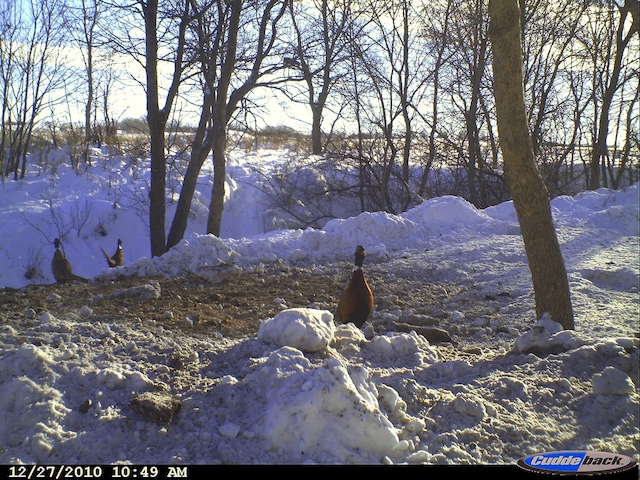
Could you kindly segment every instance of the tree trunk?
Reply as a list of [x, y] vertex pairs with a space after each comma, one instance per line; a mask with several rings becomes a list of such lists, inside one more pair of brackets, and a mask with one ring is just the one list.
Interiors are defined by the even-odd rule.
[[400, 96], [401, 108], [404, 125], [403, 162], [402, 167], [402, 181], [408, 187], [410, 171], [410, 156], [412, 145], [412, 130], [410, 110], [412, 101], [409, 91], [409, 87], [411, 78], [410, 57], [410, 43], [411, 41], [409, 27], [410, 20], [409, 15], [410, 2], [404, 0], [401, 7], [403, 16], [402, 49], [402, 62], [400, 87]]
[[496, 108], [499, 137], [503, 153], [505, 174], [521, 228], [525, 248], [532, 277], [537, 318], [547, 313], [565, 329], [574, 329], [574, 322], [568, 280], [551, 213], [549, 195], [535, 163], [531, 141], [529, 136], [524, 98], [519, 0], [490, 0], [489, 6], [490, 18], [490, 35], [494, 53], [493, 68]]
[[150, 206], [150, 232], [151, 256], [161, 256], [166, 252], [165, 233], [165, 196], [166, 174], [166, 163], [164, 147], [164, 137], [166, 121], [159, 105], [158, 68], [158, 50], [156, 26], [157, 20], [158, 0], [149, 0], [144, 10], [144, 15], [146, 35], [146, 65], [147, 87], [147, 120], [150, 131], [151, 143], [150, 147], [151, 165], [151, 183], [149, 192]]
[[[220, 236], [225, 192], [226, 170], [226, 163], [227, 125], [230, 114], [235, 108], [227, 104], [232, 75], [237, 61], [236, 55], [238, 38], [238, 30], [243, 4], [241, 0], [230, 1], [231, 9], [231, 16], [229, 22], [229, 31], [225, 57], [220, 70], [220, 76], [215, 94], [215, 98], [212, 119], [213, 126], [209, 132], [212, 137], [214, 176], [207, 225], [207, 233]], [[237, 90], [233, 93], [241, 96]]]
[[157, 29], [159, 0], [139, 0], [142, 7], [145, 25], [145, 35], [147, 107], [147, 122], [150, 130], [151, 182], [149, 194], [150, 204], [150, 212], [149, 216], [151, 251], [151, 256], [160, 256], [167, 252], [167, 244], [165, 238], [166, 201], [165, 197], [166, 179], [165, 134], [167, 121], [174, 101], [177, 96], [184, 69], [183, 60], [186, 43], [186, 30], [191, 19], [189, 2], [183, 3], [183, 11], [176, 36], [177, 43], [175, 57], [173, 61], [173, 71], [170, 85], [167, 91], [164, 107], [160, 108], [160, 94], [158, 68], [158, 53], [159, 49]]
[[220, 115], [215, 115], [214, 126], [212, 133], [213, 137], [213, 153], [214, 175], [211, 200], [210, 199], [209, 213], [207, 225], [207, 233], [220, 236], [221, 230], [222, 215], [224, 206], [226, 171], [226, 129], [222, 119], [216, 118]]
[[199, 123], [192, 145], [191, 156], [183, 181], [182, 186], [175, 213], [167, 239], [167, 248], [169, 249], [176, 245], [183, 239], [187, 226], [192, 201], [196, 188], [199, 175], [202, 167], [212, 147], [211, 139], [207, 134], [208, 130], [207, 127], [211, 113], [212, 94], [209, 93], [204, 95], [204, 100]]
[[149, 123], [151, 134], [151, 145], [150, 149], [151, 163], [151, 179], [149, 191], [150, 209], [150, 229], [151, 251], [151, 256], [161, 256], [166, 252], [165, 235], [165, 214], [166, 210], [165, 199], [166, 173], [166, 164], [164, 148], [164, 127], [158, 124], [159, 122], [149, 114]]
[[311, 108], [312, 110], [312, 153], [315, 155], [320, 155], [323, 149], [322, 146], [322, 132], [321, 128], [322, 118], [322, 107], [325, 105], [312, 104]]
[[[483, 31], [479, 28], [477, 34], [479, 38], [474, 42], [478, 48], [478, 52], [474, 56], [473, 66], [474, 70], [471, 77], [472, 85], [472, 90], [469, 108], [465, 116], [467, 137], [469, 145], [468, 152], [469, 156], [469, 160], [467, 168], [469, 197], [469, 202], [478, 207], [482, 206], [480, 200], [478, 189], [478, 169], [481, 159], [480, 133], [478, 125], [479, 105], [480, 101], [482, 80], [486, 66], [486, 60], [487, 40]], [[479, 13], [479, 21], [483, 21]]]
[[93, 107], [94, 88], [93, 81], [93, 46], [90, 42], [92, 41], [88, 39], [87, 50], [87, 86], [88, 92], [85, 108], [85, 132], [83, 157], [84, 163], [89, 163], [89, 150], [91, 143], [91, 131], [92, 129], [91, 114]]
[[167, 239], [167, 250], [178, 244], [182, 239], [186, 230], [192, 201], [195, 192], [200, 171], [208, 155], [210, 148], [205, 145], [201, 145], [196, 147], [195, 142], [192, 151], [191, 156], [184, 178], [174, 217]]

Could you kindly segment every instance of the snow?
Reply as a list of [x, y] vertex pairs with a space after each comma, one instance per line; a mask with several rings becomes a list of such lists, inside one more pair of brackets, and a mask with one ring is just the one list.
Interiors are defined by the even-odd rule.
[[333, 314], [325, 310], [313, 309], [291, 308], [277, 314], [272, 318], [265, 321], [261, 324], [258, 334], [258, 339], [266, 343], [293, 347], [304, 352], [318, 352], [328, 347], [333, 337], [334, 330]]
[[[331, 220], [320, 229], [264, 231], [279, 220], [262, 216], [263, 196], [255, 186], [261, 179], [247, 165], [280, 161], [292, 153], [277, 151], [235, 152], [230, 165], [227, 205], [221, 238], [203, 234], [211, 180], [204, 171], [186, 238], [161, 258], [150, 258], [144, 216], [136, 213], [135, 192], [145, 190], [136, 170], [111, 166], [107, 159], [80, 175], [60, 164], [55, 174], [29, 175], [24, 181], [7, 181], [0, 188], [0, 286], [15, 288], [54, 281], [48, 268], [53, 238], [64, 235], [65, 251], [77, 274], [105, 282], [126, 275], [171, 277], [191, 273], [213, 282], [275, 262], [306, 267], [322, 276], [325, 264], [350, 261], [356, 243], [367, 248], [365, 271], [381, 284], [411, 278], [464, 288], [440, 305], [439, 325], [449, 332], [457, 344], [431, 343], [416, 331], [375, 333], [370, 324], [361, 330], [351, 325], [334, 326], [332, 311], [314, 307], [289, 309], [283, 297], [274, 298], [283, 311], [264, 321], [256, 335], [240, 339], [170, 334], [143, 320], [130, 326], [93, 316], [91, 305], [59, 316], [43, 311], [35, 325], [19, 331], [9, 324], [0, 324], [0, 463], [161, 464], [267, 463], [478, 464], [512, 464], [520, 457], [544, 451], [570, 449], [610, 451], [640, 459], [638, 413], [638, 185], [618, 191], [604, 189], [552, 200], [552, 209], [569, 277], [576, 318], [576, 330], [565, 331], [547, 315], [535, 319], [530, 275], [512, 202], [480, 210], [459, 197], [448, 196], [431, 199], [399, 216], [378, 212]], [[192, 386], [176, 393], [182, 406], [169, 424], [148, 421], [129, 407], [134, 394], [157, 391], [171, 374], [165, 358], [171, 353], [179, 353]], [[381, 288], [375, 293], [379, 305], [371, 320], [391, 323], [407, 318], [427, 322], [409, 306], [421, 300], [385, 293]], [[115, 248], [117, 238], [124, 239], [125, 266], [107, 270], [98, 247]], [[472, 307], [481, 297], [509, 292], [502, 306], [490, 315], [479, 315]], [[141, 287], [150, 298], [161, 294], [152, 282]], [[29, 280], [24, 272], [37, 264]]]

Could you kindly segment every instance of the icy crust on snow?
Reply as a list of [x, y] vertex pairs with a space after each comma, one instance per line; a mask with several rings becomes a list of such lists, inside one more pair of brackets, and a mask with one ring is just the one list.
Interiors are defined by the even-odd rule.
[[[360, 330], [349, 324], [327, 329], [330, 313], [310, 308], [279, 312], [278, 317], [288, 321], [264, 321], [261, 336], [234, 342], [165, 334], [144, 324], [127, 326], [105, 324], [86, 315], [63, 320], [46, 313], [20, 336], [8, 326], [0, 331], [0, 382], [1, 388], [0, 463], [318, 463], [505, 463], [535, 452], [568, 448], [601, 449], [636, 456], [638, 394], [632, 379], [638, 375], [638, 338], [604, 338], [594, 342], [571, 331], [571, 340], [553, 341], [563, 333], [550, 319], [543, 319], [530, 331], [546, 329], [555, 352], [542, 355], [502, 351], [477, 358], [475, 362], [446, 360], [440, 348], [414, 333], [393, 333], [366, 338]], [[129, 406], [136, 393], [175, 390], [183, 406], [171, 424], [161, 425], [145, 419]], [[315, 352], [304, 352], [296, 346], [313, 344], [331, 331], [329, 344]], [[540, 339], [531, 342], [527, 332], [515, 339], [515, 344], [540, 347]], [[170, 366], [175, 355], [182, 357], [180, 368]], [[306, 328], [289, 328], [293, 319]]]

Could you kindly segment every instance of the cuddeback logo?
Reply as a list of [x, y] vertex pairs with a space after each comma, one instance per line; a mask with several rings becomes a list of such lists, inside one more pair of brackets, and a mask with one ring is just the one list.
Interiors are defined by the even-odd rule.
[[636, 461], [627, 456], [605, 452], [589, 451], [558, 451], [554, 452], [543, 453], [521, 458], [517, 463], [519, 467], [531, 471], [543, 473], [572, 474], [580, 473], [589, 474], [618, 472], [632, 468], [636, 465]]

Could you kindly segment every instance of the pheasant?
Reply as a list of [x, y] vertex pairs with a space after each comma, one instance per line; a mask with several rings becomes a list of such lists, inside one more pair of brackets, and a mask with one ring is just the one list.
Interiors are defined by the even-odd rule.
[[354, 267], [350, 282], [339, 301], [335, 317], [336, 323], [345, 323], [352, 322], [360, 329], [368, 319], [372, 312], [374, 305], [374, 298], [371, 290], [366, 280], [362, 267], [366, 252], [363, 246], [358, 245], [356, 249]]
[[122, 240], [118, 239], [116, 251], [113, 256], [109, 256], [107, 252], [100, 246], [100, 248], [106, 259], [109, 266], [110, 267], [122, 266], [124, 263], [124, 256], [122, 248]]
[[63, 253], [60, 248], [61, 244], [59, 239], [57, 237], [54, 242], [56, 249], [51, 265], [52, 272], [54, 277], [58, 283], [65, 283], [75, 281], [88, 282], [88, 279], [75, 275], [69, 262]]

